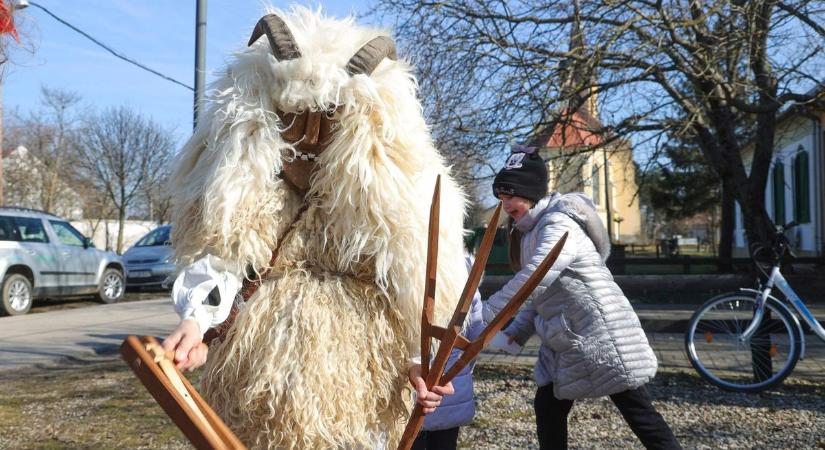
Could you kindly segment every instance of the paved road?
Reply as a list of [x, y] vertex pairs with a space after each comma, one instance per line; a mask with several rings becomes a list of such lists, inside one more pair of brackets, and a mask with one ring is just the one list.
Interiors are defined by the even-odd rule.
[[[113, 354], [125, 337], [131, 334], [165, 336], [176, 326], [178, 319], [167, 297], [160, 296], [156, 299], [109, 305], [100, 305], [12, 317], [0, 317], [0, 371], [69, 359], [84, 359]], [[662, 368], [692, 370], [684, 352], [682, 331], [692, 312], [692, 306], [665, 305], [635, 305]], [[794, 375], [825, 381], [825, 344], [809, 334], [806, 358], [797, 365]], [[539, 341], [534, 336], [520, 355], [514, 356], [498, 353], [484, 353], [480, 360], [500, 363], [533, 365], [538, 354]], [[825, 308], [819, 307], [813, 312], [820, 318], [825, 317]]]
[[178, 319], [167, 297], [149, 300], [108, 305], [99, 305], [81, 308], [10, 317], [0, 317], [0, 371], [31, 365], [54, 362], [64, 359], [93, 357], [102, 353], [110, 353], [117, 349], [122, 341], [130, 334], [143, 335], [165, 336], [177, 325]]

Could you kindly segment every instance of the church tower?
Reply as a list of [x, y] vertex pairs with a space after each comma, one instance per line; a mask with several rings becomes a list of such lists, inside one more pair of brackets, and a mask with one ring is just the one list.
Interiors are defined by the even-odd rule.
[[641, 216], [636, 194], [635, 169], [630, 142], [623, 140], [605, 141], [604, 127], [599, 118], [597, 66], [593, 58], [598, 57], [592, 51], [588, 52], [581, 16], [579, 0], [573, 0], [573, 7], [568, 46], [568, 57], [559, 64], [559, 100], [552, 119], [547, 119], [535, 129], [528, 145], [540, 149], [540, 153], [547, 163], [550, 180], [549, 190], [563, 193], [580, 192], [590, 195], [611, 237], [611, 242], [635, 242], [641, 238]]

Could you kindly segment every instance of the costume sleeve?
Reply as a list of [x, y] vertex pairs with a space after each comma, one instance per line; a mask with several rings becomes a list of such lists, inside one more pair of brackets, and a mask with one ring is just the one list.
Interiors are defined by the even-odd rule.
[[221, 259], [211, 255], [207, 255], [188, 266], [179, 274], [173, 285], [172, 298], [176, 311], [182, 320], [194, 320], [198, 325], [202, 335], [210, 328], [218, 325], [227, 319], [236, 295], [239, 291], [241, 286], [241, 280]]
[[[579, 226], [563, 213], [549, 215], [545, 222], [537, 224], [537, 248], [526, 262], [522, 258], [522, 269], [496, 293], [489, 297], [484, 306], [483, 313], [484, 323], [490, 323], [498, 313], [510, 300], [526, 282], [550, 251], [566, 232], [570, 230], [572, 226]], [[571, 264], [575, 258], [576, 250], [574, 239], [570, 238], [566, 241], [565, 245], [556, 261], [539, 284], [530, 295], [527, 300], [531, 304], [532, 300], [542, 295], [545, 290], [557, 279], [561, 272]], [[531, 313], [532, 306], [528, 304], [524, 309], [525, 313], [516, 318], [521, 329], [518, 334], [530, 336], [534, 331], [532, 323], [535, 316], [535, 310]]]

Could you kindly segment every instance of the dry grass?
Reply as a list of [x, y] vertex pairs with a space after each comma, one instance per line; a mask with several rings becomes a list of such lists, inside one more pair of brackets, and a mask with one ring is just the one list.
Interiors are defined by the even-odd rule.
[[187, 441], [121, 360], [109, 358], [95, 363], [79, 363], [0, 373], [0, 449], [172, 449], [191, 448]]
[[[79, 362], [0, 373], [0, 449], [187, 449], [192, 447], [121, 360], [110, 356], [90, 362]], [[703, 383], [692, 373], [660, 372], [649, 387], [658, 407], [685, 448], [825, 448], [825, 384], [791, 378], [781, 389], [758, 395], [750, 395], [722, 392]], [[537, 448], [532, 403], [535, 388], [530, 368], [481, 365], [476, 370], [476, 397], [479, 407], [475, 422], [461, 430], [460, 447], [470, 449]], [[571, 415], [571, 448], [640, 448], [637, 440], [607, 398], [578, 402]], [[188, 377], [196, 382], [200, 372], [195, 372]]]

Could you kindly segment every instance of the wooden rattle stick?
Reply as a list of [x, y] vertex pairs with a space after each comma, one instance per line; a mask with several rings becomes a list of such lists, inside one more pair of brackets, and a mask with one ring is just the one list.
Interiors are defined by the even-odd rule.
[[437, 175], [430, 212], [428, 231], [428, 240], [425, 276], [425, 283], [420, 335], [421, 343], [420, 349], [422, 378], [427, 379], [429, 371], [430, 348], [431, 342], [431, 328], [433, 320], [434, 302], [436, 287], [438, 241], [440, 210], [440, 184], [441, 176]]
[[506, 305], [485, 328], [477, 338], [467, 345], [461, 356], [445, 375], [442, 381], [443, 385], [450, 381], [480, 353], [503, 327], [519, 310], [529, 296], [541, 281], [557, 259], [566, 241], [568, 233], [566, 232], [545, 257], [542, 262], [528, 279]]
[[[497, 207], [486, 229], [480, 248], [459, 302], [447, 328], [438, 327], [432, 324], [432, 309], [434, 301], [434, 277], [436, 272], [438, 229], [438, 206], [435, 202], [440, 199], [440, 177], [436, 184], [434, 199], [435, 208], [431, 209], [430, 224], [428, 235], [428, 251], [427, 274], [432, 273], [432, 278], [427, 278], [425, 288], [425, 300], [422, 315], [422, 324], [421, 335], [422, 375], [429, 390], [438, 384], [442, 375], [452, 349], [457, 345], [461, 347], [467, 340], [459, 335], [491, 250], [502, 207], [501, 202]], [[423, 407], [416, 405], [399, 444], [399, 449], [409, 449], [424, 421]], [[438, 338], [440, 342], [433, 365], [429, 369], [429, 347], [432, 336]], [[432, 285], [431, 296], [426, 294], [427, 290]]]
[[[471, 342], [460, 336], [448, 350], [450, 353], [455, 346], [464, 350], [458, 361], [452, 366], [450, 370], [440, 381], [439, 385], [445, 385], [450, 381], [476, 356], [487, 346], [494, 335], [503, 327], [505, 323], [513, 317], [535, 288], [541, 281], [557, 259], [567, 238], [566, 232], [524, 284], [508, 303], [485, 328], [477, 339]], [[409, 450], [424, 421], [423, 407], [416, 405], [399, 444], [399, 450]], [[439, 353], [445, 344], [443, 339], [439, 347]], [[433, 386], [427, 384], [428, 390], [431, 390]], [[429, 376], [434, 372], [434, 367]]]

